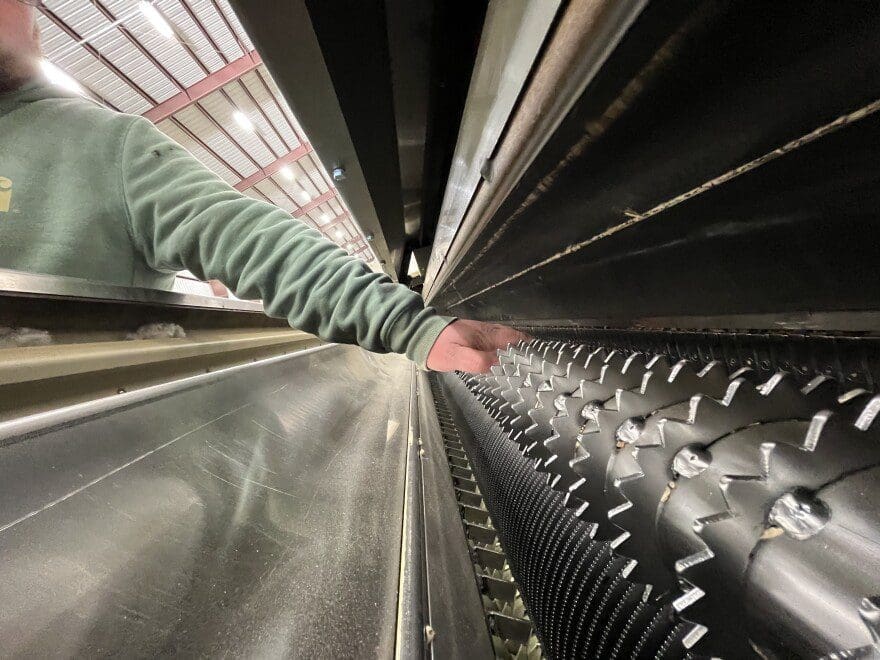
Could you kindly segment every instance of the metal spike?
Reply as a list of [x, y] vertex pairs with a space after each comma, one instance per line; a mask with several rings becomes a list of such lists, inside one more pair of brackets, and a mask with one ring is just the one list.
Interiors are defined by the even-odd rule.
[[880, 394], [870, 399], [861, 413], [855, 423], [856, 428], [862, 431], [866, 431], [870, 428], [880, 411]]

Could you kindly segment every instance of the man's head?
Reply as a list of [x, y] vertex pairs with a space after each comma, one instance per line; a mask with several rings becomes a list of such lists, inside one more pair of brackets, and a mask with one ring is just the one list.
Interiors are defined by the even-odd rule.
[[36, 74], [40, 50], [39, 33], [36, 18], [36, 0], [0, 0], [0, 91], [7, 91], [18, 87]]

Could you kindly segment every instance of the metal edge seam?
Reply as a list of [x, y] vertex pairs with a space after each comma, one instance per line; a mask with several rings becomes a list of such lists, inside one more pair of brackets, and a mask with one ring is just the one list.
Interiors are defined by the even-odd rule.
[[330, 343], [295, 352], [291, 354], [273, 357], [246, 364], [232, 366], [207, 373], [146, 387], [135, 391], [109, 396], [19, 418], [0, 423], [0, 447], [58, 428], [80, 422], [187, 390], [213, 383], [248, 369], [269, 366], [287, 360], [293, 359], [338, 345]]

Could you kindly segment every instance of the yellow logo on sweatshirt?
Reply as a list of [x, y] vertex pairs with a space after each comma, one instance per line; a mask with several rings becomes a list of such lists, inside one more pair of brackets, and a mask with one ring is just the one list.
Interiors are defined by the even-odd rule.
[[12, 182], [10, 179], [0, 176], [0, 212], [8, 212], [10, 208], [12, 195]]

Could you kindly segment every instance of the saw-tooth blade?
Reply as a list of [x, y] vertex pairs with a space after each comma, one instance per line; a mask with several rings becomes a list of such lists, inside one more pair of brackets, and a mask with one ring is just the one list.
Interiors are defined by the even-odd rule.
[[465, 489], [455, 488], [456, 495], [459, 502], [470, 506], [477, 507], [482, 504], [482, 497], [477, 493]]
[[647, 362], [645, 354], [633, 353], [621, 361], [616, 359], [617, 353], [610, 356], [603, 368], [600, 382], [615, 391], [619, 389], [630, 389], [639, 385], [647, 369]]
[[[821, 502], [822, 517], [806, 528], [802, 527], [803, 518], [815, 516], [816, 510], [812, 505], [809, 515], [798, 514], [791, 529], [780, 529], [780, 533], [765, 536], [756, 547], [749, 569], [745, 596], [748, 603], [748, 632], [759, 648], [771, 651], [784, 648], [799, 656], [872, 657], [845, 654], [867, 648], [877, 651], [876, 616], [872, 625], [864, 620], [863, 599], [880, 595], [880, 510], [876, 505], [880, 490], [880, 465], [853, 472], [815, 491], [799, 495], [809, 503]], [[775, 623], [781, 619], [790, 624], [782, 629]], [[811, 604], [822, 604], [820, 617]]]
[[521, 644], [526, 644], [529, 640], [532, 634], [532, 626], [530, 621], [505, 615], [492, 611], [489, 615], [490, 627], [491, 631], [506, 639], [513, 640]]
[[490, 544], [495, 543], [497, 536], [495, 529], [487, 526], [474, 523], [465, 522], [466, 533], [470, 539], [477, 543]]
[[478, 577], [483, 592], [492, 599], [512, 603], [517, 599], [517, 591], [516, 584], [511, 580], [506, 580], [500, 579], [481, 573]]
[[555, 433], [544, 441], [544, 445], [547, 450], [552, 453], [554, 457], [562, 463], [558, 469], [570, 469], [568, 463], [574, 455], [576, 440], [576, 435]]
[[[542, 474], [541, 479], [574, 514], [585, 532], [602, 543], [622, 565], [590, 579], [591, 586], [569, 585], [535, 597], [536, 615], [551, 618], [558, 597], [575, 611], [574, 628], [549, 637], [555, 658], [587, 653], [666, 657], [751, 654], [753, 649], [769, 657], [789, 647], [806, 656], [846, 657], [874, 645], [873, 628], [859, 613], [860, 602], [880, 594], [874, 579], [879, 567], [846, 564], [851, 557], [880, 556], [876, 550], [855, 549], [847, 543], [877, 544], [877, 524], [853, 534], [874, 512], [860, 509], [876, 487], [853, 479], [880, 464], [880, 439], [876, 422], [880, 400], [861, 390], [838, 396], [836, 383], [821, 376], [804, 385], [783, 371], [761, 380], [758, 370], [744, 369], [729, 376], [720, 361], [701, 366], [627, 351], [588, 355], [584, 349], [557, 342], [533, 342], [515, 359], [519, 380], [514, 388], [505, 369], [466, 382]], [[517, 513], [518, 520], [540, 519], [537, 535], [528, 542], [514, 530], [517, 559], [528, 581], [547, 575], [563, 575], [567, 563], [549, 564], [539, 548], [571, 548], [570, 538], [546, 518], [546, 503]], [[805, 603], [821, 604], [821, 612], [834, 611], [835, 626], [848, 635], [846, 644], [830, 639], [828, 621], [815, 621]], [[629, 604], [629, 575], [654, 585], [650, 595]], [[631, 635], [625, 625], [646, 618], [657, 634]], [[624, 622], [617, 638], [608, 643], [604, 635], [618, 620]], [[784, 593], [801, 593], [793, 605], [778, 600]], [[749, 636], [730, 621], [750, 620]], [[810, 599], [810, 589], [817, 588], [822, 598]], [[843, 497], [840, 492], [841, 483], [853, 488]], [[529, 497], [524, 491], [508, 501]]]
[[478, 485], [476, 481], [472, 479], [457, 476], [453, 474], [453, 482], [456, 487], [473, 492], [478, 492]]
[[507, 560], [504, 553], [490, 548], [477, 545], [474, 549], [475, 554], [478, 562], [487, 569], [498, 570], [504, 570], [507, 565]]
[[558, 355], [544, 359], [541, 366], [541, 376], [544, 380], [552, 383], [552, 379], [555, 377], [564, 376], [567, 370], [567, 364], [561, 364], [557, 361], [562, 356]]
[[483, 507], [477, 507], [463, 503], [459, 503], [459, 509], [463, 519], [467, 522], [478, 524], [486, 526], [489, 524], [489, 513]]

